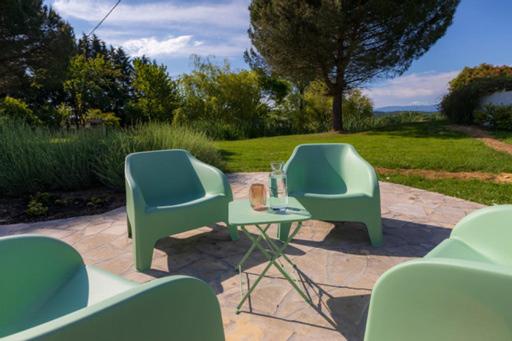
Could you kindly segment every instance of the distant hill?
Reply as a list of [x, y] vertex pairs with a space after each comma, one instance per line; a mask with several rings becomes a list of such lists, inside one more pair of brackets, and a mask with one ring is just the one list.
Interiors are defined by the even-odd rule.
[[439, 111], [437, 107], [437, 105], [411, 105], [409, 106], [387, 106], [383, 107], [375, 108], [375, 112], [389, 113], [394, 112], [414, 111], [419, 112], [437, 112]]

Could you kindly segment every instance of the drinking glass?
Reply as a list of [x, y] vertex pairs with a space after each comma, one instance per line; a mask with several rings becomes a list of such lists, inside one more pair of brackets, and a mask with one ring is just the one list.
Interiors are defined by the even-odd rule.
[[251, 206], [254, 210], [260, 211], [266, 209], [266, 205], [267, 193], [265, 185], [260, 183], [255, 183], [250, 186], [249, 194], [249, 198]]

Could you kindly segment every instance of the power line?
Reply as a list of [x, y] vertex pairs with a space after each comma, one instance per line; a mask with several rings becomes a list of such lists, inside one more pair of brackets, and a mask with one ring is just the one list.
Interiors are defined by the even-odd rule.
[[120, 4], [121, 0], [118, 0], [109, 11], [101, 20], [89, 33], [87, 36], [90, 37], [103, 23], [114, 10], [119, 4]]

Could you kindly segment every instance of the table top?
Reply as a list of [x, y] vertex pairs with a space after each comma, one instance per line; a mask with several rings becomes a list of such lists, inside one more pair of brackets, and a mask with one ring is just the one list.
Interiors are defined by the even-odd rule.
[[282, 223], [303, 221], [311, 219], [310, 213], [293, 197], [289, 197], [288, 203], [286, 211], [274, 211], [269, 209], [262, 211], [256, 211], [252, 208], [248, 199], [241, 199], [235, 200], [229, 203], [229, 216], [228, 220], [230, 225], [248, 225], [259, 224]]

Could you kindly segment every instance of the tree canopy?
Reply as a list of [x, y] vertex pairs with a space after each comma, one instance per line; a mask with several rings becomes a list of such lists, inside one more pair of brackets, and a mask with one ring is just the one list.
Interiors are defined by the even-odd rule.
[[329, 95], [333, 97], [333, 129], [342, 130], [342, 106], [343, 92], [360, 86], [378, 77], [390, 77], [402, 74], [410, 65], [413, 60], [421, 56], [444, 34], [451, 23], [459, 0], [253, 0], [250, 6], [251, 25], [249, 35], [254, 46], [274, 72], [289, 78], [322, 80], [326, 85]]
[[68, 64], [75, 47], [73, 29], [65, 22], [50, 7], [43, 5], [43, 0], [1, 0], [0, 5], [0, 96], [11, 95], [25, 98], [37, 96], [40, 103], [53, 99], [62, 88], [62, 82], [65, 78]]

